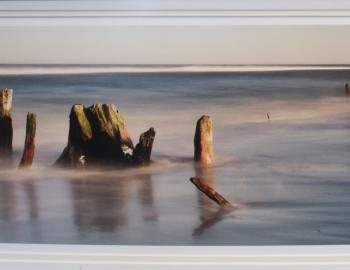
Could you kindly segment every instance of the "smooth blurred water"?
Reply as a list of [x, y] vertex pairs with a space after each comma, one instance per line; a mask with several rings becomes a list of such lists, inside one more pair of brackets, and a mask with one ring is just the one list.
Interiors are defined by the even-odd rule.
[[[225, 73], [40, 75], [0, 76], [0, 87], [10, 87], [15, 89], [13, 102], [15, 155], [13, 167], [3, 164], [0, 173], [0, 242], [90, 244], [183, 245], [271, 245], [294, 244], [350, 244], [350, 98], [344, 95], [344, 83], [350, 79], [350, 71], [335, 70], [331, 71], [312, 71]], [[98, 102], [115, 103], [124, 115], [132, 139], [136, 142], [140, 133], [153, 126], [157, 131], [153, 152], [154, 164], [148, 168], [92, 171], [73, 171], [50, 168], [66, 144], [68, 132], [68, 114], [73, 103], [93, 104]], [[214, 146], [217, 163], [211, 168], [197, 168], [192, 162], [195, 121], [203, 114], [211, 114], [214, 124]], [[17, 170], [24, 140], [25, 116], [28, 111], [37, 112], [38, 118], [37, 151], [33, 168], [28, 171]], [[196, 175], [201, 176], [232, 202], [240, 204], [241, 208], [232, 212], [224, 212], [198, 192], [188, 179]]]

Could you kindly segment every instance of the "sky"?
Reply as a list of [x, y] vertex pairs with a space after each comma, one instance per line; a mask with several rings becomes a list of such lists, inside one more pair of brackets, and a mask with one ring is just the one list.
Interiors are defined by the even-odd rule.
[[235, 25], [233, 26], [106, 26], [102, 27], [94, 26], [79, 26], [69, 27], [65, 26], [45, 27], [36, 26], [20, 27], [0, 27], [0, 63], [19, 64], [157, 64], [238, 65], [270, 64], [274, 65], [305, 64], [350, 64], [350, 26], [241, 26]]

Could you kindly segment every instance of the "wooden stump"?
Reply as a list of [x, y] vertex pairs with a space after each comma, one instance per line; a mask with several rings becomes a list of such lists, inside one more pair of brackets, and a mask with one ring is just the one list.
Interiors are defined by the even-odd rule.
[[13, 131], [11, 111], [12, 105], [12, 100], [13, 90], [11, 89], [6, 88], [1, 90], [0, 91], [0, 155], [4, 156], [12, 153], [12, 147]]
[[70, 125], [67, 145], [58, 159], [55, 164], [57, 165], [75, 167], [85, 167], [88, 165], [123, 165], [144, 164], [149, 162], [155, 132], [153, 128], [141, 135], [139, 144], [136, 150], [137, 155], [134, 155], [134, 149], [132, 141], [126, 128], [126, 124], [122, 115], [113, 104], [96, 104], [89, 107], [85, 107], [81, 104], [77, 104], [72, 107], [70, 115]]
[[195, 134], [194, 139], [194, 160], [203, 164], [207, 165], [212, 164], [214, 160], [213, 153], [213, 140], [212, 125], [212, 121], [211, 117], [207, 115], [203, 115], [197, 122]]
[[33, 161], [35, 150], [35, 146], [36, 126], [36, 115], [33, 113], [28, 113], [27, 115], [26, 128], [26, 134], [24, 148], [23, 154], [19, 166], [20, 168], [29, 167], [31, 166]]
[[140, 135], [139, 142], [136, 146], [134, 152], [133, 157], [136, 164], [146, 165], [150, 163], [151, 161], [151, 154], [154, 140], [155, 136], [155, 131], [153, 127], [152, 127], [147, 131], [145, 132]]
[[346, 83], [345, 86], [345, 94], [348, 95], [350, 94], [350, 84], [348, 83]]
[[198, 189], [219, 205], [225, 208], [233, 208], [235, 207], [220, 194], [211, 187], [205, 184], [197, 177], [193, 177], [189, 179]]

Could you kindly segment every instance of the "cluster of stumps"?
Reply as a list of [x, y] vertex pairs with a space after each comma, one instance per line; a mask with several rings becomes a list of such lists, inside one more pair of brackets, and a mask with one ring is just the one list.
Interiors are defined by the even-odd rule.
[[[115, 167], [136, 166], [145, 166], [151, 163], [151, 154], [156, 132], [152, 127], [140, 135], [138, 143], [134, 146], [126, 128], [126, 124], [122, 115], [113, 104], [95, 104], [89, 107], [86, 107], [80, 104], [76, 104], [71, 107], [69, 127], [68, 142], [62, 153], [54, 164], [56, 166], [70, 168], [92, 168], [95, 166], [111, 166]], [[194, 161], [201, 166], [210, 166], [214, 163], [213, 152], [213, 142], [212, 121], [211, 117], [207, 115], [203, 115], [197, 122], [195, 131], [194, 142]], [[13, 131], [11, 109], [12, 111], [12, 104], [13, 90], [8, 88], [0, 89], [0, 157], [6, 157], [11, 156], [13, 149], [12, 145]], [[33, 162], [35, 151], [36, 121], [36, 114], [28, 112], [26, 126], [26, 134], [23, 154], [19, 166], [21, 168], [30, 168]], [[207, 185], [197, 177], [193, 177], [189, 179], [198, 189], [219, 205], [225, 208], [233, 208], [233, 205], [211, 187]]]

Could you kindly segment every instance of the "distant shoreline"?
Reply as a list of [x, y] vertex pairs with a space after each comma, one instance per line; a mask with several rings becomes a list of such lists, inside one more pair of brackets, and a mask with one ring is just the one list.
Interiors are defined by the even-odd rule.
[[6, 65], [2, 64], [0, 67], [0, 75], [41, 75], [88, 74], [111, 73], [209, 73], [242, 72], [246, 73], [253, 72], [271, 72], [284, 71], [333, 70], [350, 70], [350, 65], [318, 65], [320, 66], [312, 65], [275, 65], [268, 65], [264, 66], [260, 65], [248, 66], [244, 66], [240, 65], [234, 66], [225, 65], [219, 66], [210, 65], [206, 66], [198, 65], [193, 66], [187, 65], [180, 66], [174, 65], [165, 66], [157, 65], [152, 66], [142, 65], [120, 65], [116, 66], [112, 65], [10, 65], [12, 64]]

